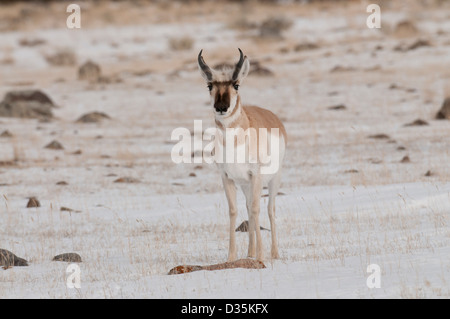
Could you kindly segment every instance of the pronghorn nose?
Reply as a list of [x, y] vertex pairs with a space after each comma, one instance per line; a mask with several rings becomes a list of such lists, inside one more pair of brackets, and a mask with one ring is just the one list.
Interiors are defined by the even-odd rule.
[[214, 109], [215, 107], [216, 112], [226, 112], [228, 109], [230, 105], [230, 97], [228, 92], [218, 92], [218, 93], [215, 98]]
[[216, 103], [215, 102], [214, 107], [216, 111], [217, 112], [226, 112], [229, 106], [225, 103], [221, 102], [222, 103]]

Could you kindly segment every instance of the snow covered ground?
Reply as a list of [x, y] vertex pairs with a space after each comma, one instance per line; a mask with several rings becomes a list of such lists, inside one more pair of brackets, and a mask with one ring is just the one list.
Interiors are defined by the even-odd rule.
[[[155, 298], [313, 298], [448, 297], [449, 245], [448, 212], [450, 208], [450, 184], [412, 183], [386, 186], [325, 186], [286, 190], [288, 194], [279, 198], [278, 210], [279, 240], [281, 260], [267, 261], [265, 270], [249, 270], [239, 269], [210, 272], [204, 271], [181, 275], [167, 276], [168, 270], [177, 264], [212, 264], [225, 260], [227, 253], [228, 220], [226, 202], [222, 194], [166, 195], [143, 197], [146, 187], [132, 187], [135, 195], [130, 194], [123, 199], [120, 191], [107, 191], [75, 198], [71, 195], [62, 196], [59, 200], [72, 207], [86, 206], [82, 213], [59, 212], [57, 208], [49, 209], [50, 203], [43, 202], [43, 207], [31, 210], [11, 203], [7, 211], [2, 214], [2, 228], [10, 248], [31, 261], [30, 267], [17, 267], [2, 272], [1, 298], [18, 297]], [[81, 278], [81, 289], [67, 289], [65, 280], [67, 264], [52, 262], [50, 257], [69, 249], [78, 251], [85, 260], [80, 264]], [[368, 289], [366, 282], [370, 274], [366, 267], [371, 264], [378, 264], [381, 270], [381, 288]], [[245, 258], [247, 238], [246, 233], [237, 233], [239, 257]], [[270, 246], [270, 232], [263, 231], [264, 244], [267, 252]], [[244, 205], [240, 205], [239, 220], [245, 220]], [[268, 227], [268, 217], [264, 214], [261, 223]]]
[[[214, 3], [196, 4], [137, 5], [128, 2], [82, 6], [83, 24], [82, 30], [67, 30], [64, 4], [54, 4], [49, 7], [19, 4], [0, 7], [2, 17], [12, 17], [28, 9], [27, 23], [20, 23], [0, 35], [0, 99], [7, 91], [32, 88], [44, 90], [58, 106], [52, 121], [0, 118], [0, 134], [6, 129], [14, 135], [0, 140], [0, 196], [0, 246], [28, 260], [31, 266], [0, 270], [0, 298], [450, 298], [450, 121], [433, 119], [445, 97], [449, 95], [450, 34], [449, 7], [402, 5], [401, 1], [383, 6], [383, 30], [370, 30], [365, 26], [366, 10], [360, 3], [270, 6], [230, 4], [218, 11]], [[288, 150], [277, 208], [280, 260], [265, 259], [266, 270], [235, 269], [167, 276], [170, 268], [183, 264], [204, 265], [226, 261], [228, 249], [228, 210], [216, 167], [206, 164], [174, 164], [170, 159], [172, 130], [180, 126], [193, 130], [194, 120], [203, 120], [203, 128], [214, 125], [206, 88], [196, 67], [196, 56], [203, 47], [205, 60], [212, 65], [237, 60], [237, 47], [275, 74], [267, 77], [250, 75], [241, 87], [243, 101], [270, 109], [281, 117], [289, 134]], [[257, 28], [235, 28], [242, 19], [258, 24], [270, 16], [281, 16], [294, 23], [278, 39], [259, 38]], [[69, 289], [66, 284], [68, 263], [52, 262], [53, 255], [75, 251], [84, 258], [80, 266], [81, 289]], [[77, 79], [77, 67], [89, 58], [100, 65], [107, 82], [90, 84]], [[71, 66], [51, 66], [44, 57], [62, 49], [74, 52], [78, 62]], [[74, 123], [79, 116], [89, 111], [105, 111], [112, 119], [96, 124]], [[395, 35], [395, 25], [406, 18], [419, 30], [403, 38]], [[181, 51], [170, 49], [170, 38], [188, 36], [194, 41], [192, 47]], [[368, 265], [380, 266], [380, 288], [368, 288]], [[246, 257], [248, 235], [237, 233], [238, 257]], [[430, 45], [399, 52], [397, 45], [407, 46], [420, 39], [427, 39]], [[247, 219], [243, 196], [238, 194], [238, 223]], [[267, 198], [262, 198], [261, 226], [270, 228], [266, 210]], [[51, 140], [58, 140], [65, 148], [59, 151], [43, 149]], [[42, 39], [44, 44], [30, 47], [19, 43], [21, 39]], [[40, 208], [25, 208], [30, 196], [36, 196], [42, 204]], [[266, 256], [270, 256], [270, 232], [262, 231]], [[139, 183], [113, 183], [120, 177], [135, 177]], [[419, 118], [429, 123], [424, 126], [404, 126]], [[316, 48], [296, 49], [298, 44], [315, 43]], [[329, 110], [329, 106], [346, 105], [343, 110]], [[60, 211], [65, 206], [81, 212]], [[384, 138], [369, 138], [384, 133]]]

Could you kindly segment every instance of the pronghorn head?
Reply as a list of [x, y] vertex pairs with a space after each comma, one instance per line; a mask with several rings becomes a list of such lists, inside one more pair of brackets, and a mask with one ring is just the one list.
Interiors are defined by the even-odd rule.
[[214, 107], [215, 113], [217, 117], [226, 117], [232, 113], [238, 101], [238, 89], [242, 81], [247, 75], [249, 71], [250, 65], [248, 58], [242, 52], [239, 48], [240, 58], [236, 65], [232, 68], [222, 67], [222, 69], [218, 70], [211, 69], [205, 62], [202, 56], [202, 49], [198, 56], [198, 63], [200, 71], [203, 77], [207, 82], [207, 86], [210, 92], [211, 97], [211, 101]]

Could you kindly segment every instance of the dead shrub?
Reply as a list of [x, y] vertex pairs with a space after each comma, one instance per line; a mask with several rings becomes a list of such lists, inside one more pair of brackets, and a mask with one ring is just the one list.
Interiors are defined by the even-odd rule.
[[408, 20], [403, 20], [398, 23], [394, 29], [394, 35], [401, 38], [414, 36], [418, 34], [419, 32], [418, 28], [416, 27], [414, 23]]
[[188, 36], [182, 36], [184, 37], [170, 38], [169, 41], [169, 46], [171, 50], [178, 51], [188, 50], [192, 49], [192, 48], [194, 44], [194, 39]]
[[288, 29], [292, 26], [293, 22], [285, 17], [277, 16], [279, 17], [270, 17], [263, 21], [260, 26], [259, 29], [259, 34], [261, 38], [281, 38], [282, 36], [282, 32]]
[[45, 57], [47, 62], [51, 65], [56, 66], [71, 66], [75, 65], [77, 61], [76, 56], [72, 51], [68, 50], [62, 50], [60, 51], [55, 53], [51, 55], [49, 55]]

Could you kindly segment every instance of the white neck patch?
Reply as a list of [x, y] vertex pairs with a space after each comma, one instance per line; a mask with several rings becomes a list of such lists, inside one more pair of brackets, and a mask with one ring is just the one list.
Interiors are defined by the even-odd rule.
[[[222, 123], [224, 127], [228, 127], [240, 117], [242, 111], [243, 110], [239, 109], [233, 114], [232, 114], [234, 112], [235, 108], [241, 108], [240, 101], [238, 104], [238, 95], [234, 96], [236, 97], [231, 98], [230, 105], [230, 107], [227, 113], [229, 113], [228, 114], [224, 116], [217, 116], [216, 114], [216, 120], [217, 120]], [[231, 114], [233, 115], [227, 115]]]

